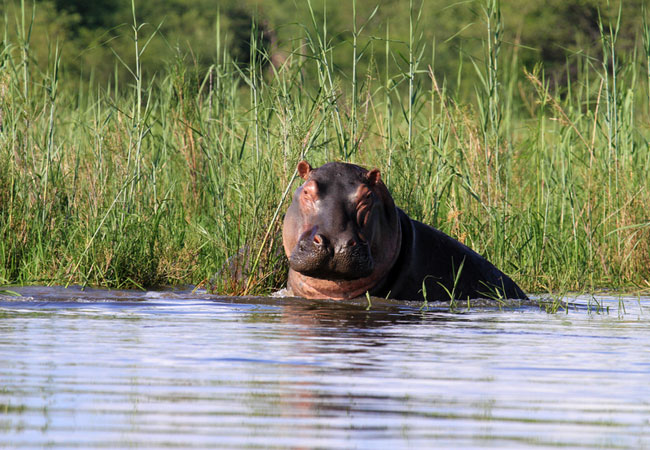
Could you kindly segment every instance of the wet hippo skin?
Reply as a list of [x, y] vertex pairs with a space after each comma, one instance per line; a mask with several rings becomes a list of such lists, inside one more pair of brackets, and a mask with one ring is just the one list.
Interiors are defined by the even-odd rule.
[[333, 162], [314, 169], [305, 161], [298, 163], [298, 173], [306, 181], [295, 192], [283, 224], [283, 243], [290, 267], [287, 287], [291, 294], [308, 298], [348, 299], [368, 294], [375, 296], [406, 300], [423, 300], [425, 290], [427, 300], [442, 300], [476, 298], [512, 298], [525, 299], [526, 295], [510, 278], [473, 250], [435, 228], [409, 218], [401, 209], [397, 208], [377, 169], [367, 170], [357, 165]]

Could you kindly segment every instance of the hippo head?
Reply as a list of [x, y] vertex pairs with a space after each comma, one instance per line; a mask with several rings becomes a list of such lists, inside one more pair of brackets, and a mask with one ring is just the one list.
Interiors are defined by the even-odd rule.
[[378, 169], [369, 171], [356, 165], [332, 162], [314, 169], [305, 160], [298, 164], [298, 173], [306, 182], [297, 189], [286, 215], [283, 230], [283, 244], [290, 265], [289, 286], [294, 294], [312, 298], [350, 298], [362, 295], [377, 285], [390, 269], [398, 255], [401, 242], [401, 233], [396, 207], [382, 180]]

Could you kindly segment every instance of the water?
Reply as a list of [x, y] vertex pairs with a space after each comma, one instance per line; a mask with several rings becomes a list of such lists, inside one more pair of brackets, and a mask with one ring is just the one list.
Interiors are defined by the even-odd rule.
[[23, 297], [0, 296], [0, 448], [182, 447], [187, 448], [501, 448], [505, 447], [650, 448], [650, 298], [576, 297], [568, 311], [549, 314], [538, 306], [484, 304], [452, 311], [442, 304], [423, 312], [414, 304], [375, 301], [368, 312], [366, 302], [335, 302], [256, 298], [225, 298], [190, 292], [138, 292], [45, 288], [18, 288]]

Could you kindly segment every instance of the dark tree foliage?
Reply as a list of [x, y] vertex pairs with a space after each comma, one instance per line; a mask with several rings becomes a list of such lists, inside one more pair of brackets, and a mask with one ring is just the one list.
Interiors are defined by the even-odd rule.
[[111, 27], [115, 15], [118, 11], [126, 6], [126, 2], [113, 0], [55, 0], [56, 8], [60, 11], [74, 14], [78, 14], [80, 18], [79, 25], [88, 28], [107, 27]]
[[[140, 59], [145, 74], [158, 73], [179, 57], [186, 64], [195, 64], [199, 71], [206, 70], [214, 63], [224, 49], [241, 65], [251, 64], [251, 36], [256, 50], [256, 66], [263, 67], [270, 59], [276, 67], [293, 51], [299, 53], [308, 52], [306, 41], [316, 42], [318, 34], [325, 39], [335, 71], [343, 77], [350, 77], [353, 58], [352, 41], [352, 2], [338, 2], [334, 0], [312, 0], [310, 12], [307, 2], [288, 0], [135, 0], [137, 23], [146, 25], [139, 29], [139, 37], [144, 41], [153, 34], [157, 35]], [[357, 50], [364, 53], [356, 63], [358, 76], [386, 76], [386, 68], [394, 74], [406, 71], [404, 56], [409, 54], [409, 16], [415, 20], [414, 31], [421, 69], [430, 64], [453, 85], [457, 80], [476, 77], [473, 66], [466, 61], [483, 61], [486, 27], [483, 1], [410, 0], [355, 0], [357, 29], [364, 28], [358, 39]], [[617, 48], [628, 50], [639, 41], [643, 0], [552, 0], [544, 2], [533, 0], [501, 0], [503, 26], [501, 58], [506, 58], [517, 52], [519, 63], [530, 68], [541, 61], [547, 76], [563, 84], [565, 77], [574, 75], [578, 69], [578, 60], [585, 54], [598, 60], [602, 58], [603, 36], [608, 36], [610, 24], [616, 24], [620, 6], [622, 19], [616, 43]], [[116, 72], [114, 54], [119, 54], [124, 61], [133, 61], [132, 0], [35, 0], [40, 20], [32, 35], [41, 40], [41, 46], [33, 45], [32, 56], [38, 61], [48, 61], [48, 43], [59, 42], [63, 47], [63, 62], [66, 69], [83, 73], [93, 70], [98, 81], [103, 82]], [[12, 2], [0, 3], [0, 12], [7, 12]], [[385, 44], [389, 32], [390, 55], [386, 61]], [[220, 48], [217, 50], [216, 23], [219, 23]], [[118, 64], [122, 80], [130, 74]], [[11, 12], [6, 16], [12, 30], [14, 20]]]
[[260, 58], [260, 54], [269, 54], [273, 35], [271, 30], [269, 29], [267, 21], [255, 20], [250, 11], [242, 7], [237, 7], [227, 12], [231, 23], [231, 30], [233, 34], [232, 45], [230, 51], [232, 58], [239, 63], [248, 64], [251, 62], [251, 56], [254, 49], [251, 47], [256, 47], [257, 62], [264, 64], [264, 59]]

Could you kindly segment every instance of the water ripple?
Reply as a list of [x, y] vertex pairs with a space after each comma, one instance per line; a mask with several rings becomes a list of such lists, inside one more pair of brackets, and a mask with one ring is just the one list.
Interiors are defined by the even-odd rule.
[[[650, 358], [647, 298], [576, 297], [568, 311], [550, 315], [534, 303], [527, 305], [480, 304], [468, 310], [450, 311], [448, 305], [436, 304], [426, 311], [417, 304], [375, 301], [369, 311], [365, 302], [325, 302], [271, 298], [227, 298], [189, 291], [151, 292], [111, 291], [33, 287], [16, 289], [23, 297], [0, 296], [0, 448], [120, 448], [131, 446], [150, 448], [493, 448], [497, 447], [650, 448]], [[597, 302], [602, 308], [596, 312], [589, 302]]]

